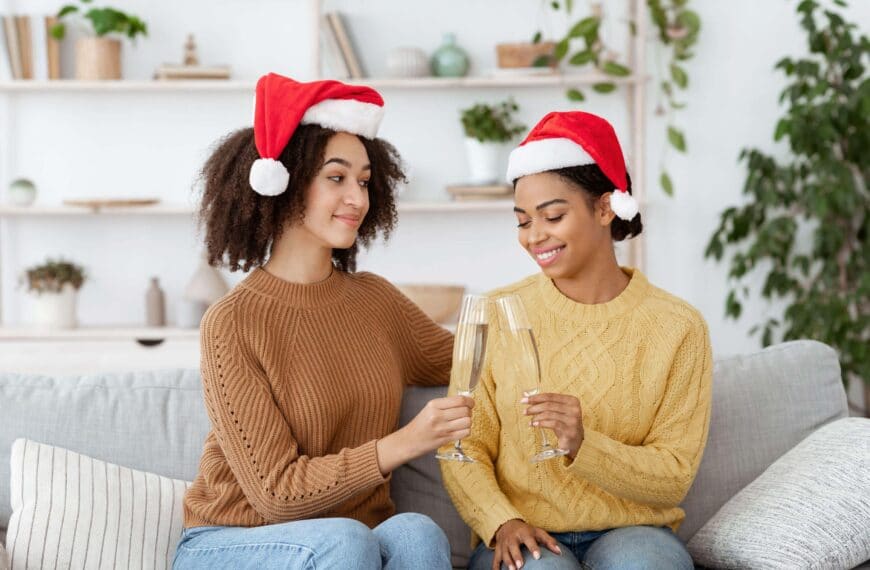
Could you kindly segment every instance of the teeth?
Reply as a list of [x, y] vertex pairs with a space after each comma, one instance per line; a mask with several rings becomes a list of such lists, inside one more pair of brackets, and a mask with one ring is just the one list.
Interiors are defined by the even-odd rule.
[[537, 259], [542, 260], [547, 260], [551, 258], [561, 251], [563, 249], [561, 246], [560, 248], [536, 255]]

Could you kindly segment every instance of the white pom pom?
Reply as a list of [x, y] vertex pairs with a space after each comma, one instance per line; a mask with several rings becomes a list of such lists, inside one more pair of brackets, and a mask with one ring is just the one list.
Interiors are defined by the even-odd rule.
[[256, 160], [252, 165], [249, 177], [249, 181], [253, 190], [262, 195], [267, 196], [276, 196], [282, 193], [286, 190], [289, 183], [289, 173], [283, 164], [279, 161], [268, 158]]
[[627, 221], [631, 221], [637, 215], [639, 208], [636, 200], [628, 192], [620, 190], [614, 190], [610, 196], [610, 206], [612, 211], [621, 219]]

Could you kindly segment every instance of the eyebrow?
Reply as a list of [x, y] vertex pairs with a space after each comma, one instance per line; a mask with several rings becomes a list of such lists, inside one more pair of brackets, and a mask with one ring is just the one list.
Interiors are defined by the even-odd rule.
[[[554, 199], [542, 203], [538, 205], [535, 209], [539, 211], [549, 206], [556, 204], [568, 204], [568, 201], [563, 199]], [[516, 213], [521, 213], [525, 214], [527, 212], [519, 207], [514, 207], [513, 211]]]
[[[323, 166], [324, 167], [331, 163], [336, 163], [351, 169], [352, 166], [350, 162], [346, 160], [340, 158], [334, 157], [336, 158], [331, 158], [326, 161]], [[363, 165], [362, 170], [371, 170], [371, 166], [372, 165], [368, 164], [364, 166]]]

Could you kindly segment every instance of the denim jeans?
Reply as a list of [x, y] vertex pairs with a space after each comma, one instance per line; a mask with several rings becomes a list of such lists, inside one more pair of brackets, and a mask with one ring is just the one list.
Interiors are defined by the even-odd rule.
[[[575, 570], [579, 569], [600, 570], [692, 570], [694, 566], [690, 556], [682, 543], [668, 527], [633, 526], [605, 531], [550, 533], [559, 543], [561, 555], [557, 555], [541, 545], [541, 557], [536, 561], [523, 546], [523, 570]], [[468, 566], [468, 570], [491, 570], [494, 552], [481, 543], [473, 553]]]
[[413, 568], [447, 570], [451, 568], [449, 543], [443, 531], [427, 516], [414, 513], [404, 513], [392, 517], [372, 530], [356, 520], [344, 518], [314, 519], [255, 527], [197, 527], [185, 529], [175, 555], [173, 569], [277, 569], [300, 570], [346, 569], [361, 570], [400, 570]]

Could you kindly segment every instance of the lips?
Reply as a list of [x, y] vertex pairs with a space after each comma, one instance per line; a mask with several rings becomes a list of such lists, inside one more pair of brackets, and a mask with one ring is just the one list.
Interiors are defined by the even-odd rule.
[[355, 228], [359, 227], [361, 222], [361, 218], [357, 216], [349, 215], [335, 215], [334, 218], [339, 221], [351, 227]]
[[556, 247], [544, 249], [537, 249], [533, 250], [533, 255], [537, 263], [542, 267], [548, 266], [556, 262], [565, 246], [560, 246]]

